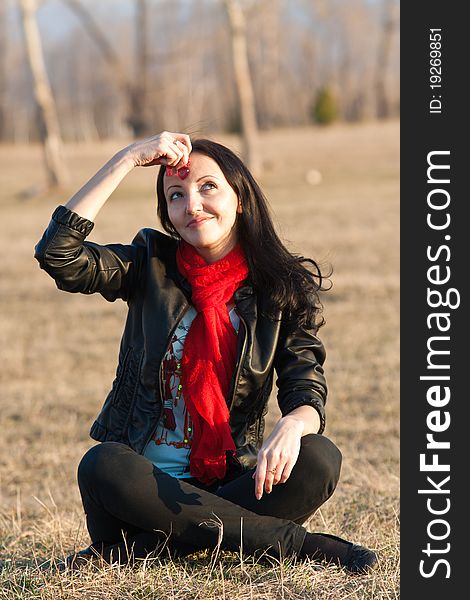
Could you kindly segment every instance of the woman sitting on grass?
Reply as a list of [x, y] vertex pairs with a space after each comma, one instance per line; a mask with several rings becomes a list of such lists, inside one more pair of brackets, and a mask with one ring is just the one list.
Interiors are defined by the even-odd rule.
[[[132, 144], [115, 155], [65, 206], [58, 206], [34, 256], [62, 290], [90, 294], [99, 291], [109, 302], [121, 297], [130, 308], [121, 345], [116, 379], [90, 434], [101, 443], [89, 449], [78, 467], [78, 480], [91, 541], [90, 547], [66, 558], [61, 567], [76, 568], [97, 556], [108, 562], [124, 563], [142, 558], [166, 544], [172, 555], [186, 555], [206, 548], [275, 556], [292, 556], [330, 562], [354, 572], [365, 572], [376, 564], [376, 553], [332, 535], [307, 532], [302, 524], [332, 495], [340, 475], [341, 453], [324, 435], [326, 386], [323, 370], [324, 349], [316, 334], [321, 323], [318, 293], [323, 279], [315, 262], [290, 254], [275, 233], [263, 193], [242, 161], [230, 149], [209, 140], [191, 141], [187, 135], [166, 132]], [[100, 245], [84, 240], [92, 230], [94, 218], [124, 177], [136, 166], [161, 165], [157, 180], [158, 214], [167, 235], [153, 229], [142, 229], [130, 245]], [[277, 375], [278, 401], [282, 416], [263, 442], [264, 420], [275, 371]]]

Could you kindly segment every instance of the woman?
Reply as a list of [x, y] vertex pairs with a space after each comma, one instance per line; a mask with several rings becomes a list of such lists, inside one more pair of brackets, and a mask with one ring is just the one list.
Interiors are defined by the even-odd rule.
[[[109, 562], [123, 562], [144, 556], [165, 544], [173, 554], [182, 555], [220, 545], [220, 549], [330, 561], [352, 572], [363, 572], [376, 564], [376, 553], [331, 535], [307, 532], [301, 525], [332, 495], [339, 477], [341, 453], [324, 435], [326, 387], [323, 371], [324, 349], [316, 334], [319, 326], [321, 275], [315, 262], [292, 256], [281, 243], [274, 230], [262, 192], [243, 163], [230, 149], [209, 140], [191, 141], [188, 135], [164, 132], [119, 151], [65, 206], [58, 207], [34, 254], [42, 267], [52, 276], [61, 290], [90, 294], [99, 291], [109, 302], [121, 297], [129, 307], [115, 382], [90, 433], [99, 442], [84, 455], [78, 468], [78, 480], [92, 544], [88, 549], [68, 557], [63, 565], [75, 568], [96, 554]], [[161, 165], [157, 181], [158, 213], [167, 235], [152, 229], [141, 230], [130, 245], [99, 245], [86, 241], [95, 217], [117, 186], [135, 166]], [[275, 371], [277, 375], [278, 400], [282, 416], [267, 439], [263, 441], [264, 420]], [[314, 275], [303, 263], [313, 265]]]

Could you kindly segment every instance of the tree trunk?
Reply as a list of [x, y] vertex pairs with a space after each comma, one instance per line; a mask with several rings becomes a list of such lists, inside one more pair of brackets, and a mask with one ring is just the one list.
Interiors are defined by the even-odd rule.
[[149, 133], [148, 105], [148, 54], [146, 28], [148, 21], [148, 0], [136, 0], [135, 36], [136, 42], [136, 66], [134, 83], [125, 71], [119, 56], [108, 41], [101, 28], [95, 21], [88, 9], [83, 6], [79, 0], [62, 0], [74, 13], [80, 20], [84, 28], [100, 50], [111, 71], [114, 81], [126, 100], [127, 113], [126, 118], [126, 124], [131, 129], [133, 137], [140, 137]]
[[247, 52], [245, 19], [238, 0], [223, 0], [229, 20], [231, 33], [232, 55], [236, 87], [238, 96], [243, 140], [243, 155], [247, 165], [256, 178], [261, 172], [261, 162], [257, 148], [258, 138], [258, 130], [256, 118], [253, 88], [249, 68]]
[[148, 103], [148, 59], [147, 36], [146, 30], [148, 19], [148, 5], [147, 0], [136, 0], [135, 31], [135, 59], [136, 63], [135, 70], [135, 79], [130, 92], [130, 97], [129, 101], [130, 111], [128, 122], [133, 131], [135, 137], [141, 137], [149, 134]]
[[263, 83], [262, 90], [265, 113], [265, 121], [268, 127], [277, 127], [281, 125], [285, 116], [285, 111], [290, 104], [285, 94], [286, 88], [282, 86], [283, 80], [281, 75], [282, 65], [281, 34], [285, 34], [285, 30], [281, 25], [281, 5], [279, 0], [269, 0], [264, 2], [260, 8], [262, 14], [261, 37], [261, 42], [263, 46], [263, 57], [261, 69]]
[[125, 72], [120, 59], [118, 55], [107, 39], [100, 28], [94, 20], [90, 12], [81, 4], [79, 0], [62, 0], [63, 3], [67, 5], [80, 21], [88, 34], [98, 47], [111, 70], [116, 84], [123, 92], [127, 93], [129, 85], [129, 80]]
[[40, 37], [35, 17], [36, 4], [35, 0], [20, 0], [21, 15], [25, 41], [27, 57], [33, 81], [34, 95], [37, 106], [37, 120], [40, 137], [43, 147], [49, 187], [54, 188], [65, 184], [68, 179], [68, 173], [62, 157], [62, 144], [55, 104], [47, 76], [44, 61]]
[[7, 7], [4, 2], [0, 2], [0, 142], [5, 140], [6, 136], [6, 119], [7, 109], [6, 102], [7, 80], [6, 82], [7, 72], [6, 64], [7, 56], [7, 27], [6, 22], [7, 14]]
[[375, 83], [376, 97], [376, 116], [380, 119], [386, 119], [390, 114], [390, 108], [386, 85], [386, 76], [390, 59], [392, 38], [395, 27], [395, 21], [393, 13], [394, 5], [395, 0], [383, 0], [383, 18], [381, 36], [378, 46], [378, 48]]

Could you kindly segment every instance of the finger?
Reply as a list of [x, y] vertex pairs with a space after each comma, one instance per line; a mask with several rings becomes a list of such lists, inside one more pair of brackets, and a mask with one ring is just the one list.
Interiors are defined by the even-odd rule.
[[275, 485], [280, 481], [283, 471], [285, 465], [288, 459], [288, 458], [282, 455], [276, 456], [271, 458], [270, 465], [268, 469], [268, 474], [271, 470], [272, 480], [272, 484]]
[[176, 134], [173, 134], [174, 139], [175, 139], [187, 149], [188, 155], [192, 150], [192, 146], [190, 138], [187, 134], [174, 133]]
[[183, 152], [183, 155], [181, 159], [181, 164], [175, 166], [178, 168], [187, 165], [189, 159], [189, 155], [192, 149], [192, 145], [189, 136], [185, 134], [175, 133], [168, 133], [169, 136], [171, 136], [173, 142], [179, 150]]
[[181, 152], [181, 157], [179, 161], [174, 167], [178, 169], [187, 165], [188, 165], [189, 161], [189, 153], [187, 147], [180, 142], [179, 140], [175, 140], [174, 143], [177, 147], [178, 151]]
[[271, 464], [267, 468], [266, 472], [266, 476], [264, 486], [266, 493], [271, 493], [273, 484], [274, 484], [275, 479], [277, 470], [277, 468]]
[[176, 167], [181, 160], [183, 154], [181, 150], [175, 146], [174, 141], [165, 148], [164, 155], [162, 156], [160, 161], [162, 165]]
[[157, 142], [157, 147], [159, 152], [162, 156], [162, 158], [167, 158], [167, 163], [176, 160], [180, 160], [183, 152], [181, 144], [176, 143], [179, 135], [171, 132], [165, 131], [155, 137], [155, 141]]
[[265, 484], [266, 470], [267, 462], [265, 457], [262, 454], [258, 463], [256, 472], [255, 477], [255, 497], [259, 500], [261, 499], [263, 492], [264, 482]]
[[183, 166], [189, 165], [190, 163], [190, 149], [184, 144], [178, 140], [178, 147], [182, 149], [183, 153], [183, 157], [182, 162], [183, 162]]
[[284, 464], [281, 460], [280, 462], [278, 462], [274, 472], [273, 474], [273, 478], [272, 485], [277, 485], [279, 482], [281, 478], [284, 468]]
[[296, 461], [292, 459], [290, 459], [285, 464], [281, 474], [280, 475], [278, 483], [285, 483], [290, 476]]
[[178, 159], [177, 155], [169, 151], [165, 151], [167, 152], [160, 154], [154, 158], [142, 164], [142, 166], [148, 167], [161, 165], [166, 166], [170, 166], [168, 165], [174, 166], [174, 161]]
[[173, 140], [172, 143], [171, 148], [170, 148], [176, 157], [174, 161], [170, 165], [178, 168], [182, 162], [184, 158], [184, 153], [180, 143], [179, 144], [178, 140]]

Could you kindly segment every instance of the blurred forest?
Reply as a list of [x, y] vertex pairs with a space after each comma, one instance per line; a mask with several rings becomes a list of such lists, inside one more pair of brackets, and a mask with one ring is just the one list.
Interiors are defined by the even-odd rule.
[[224, 132], [238, 133], [242, 130], [240, 103], [233, 63], [233, 31], [230, 26], [229, 7], [235, 3], [243, 11], [247, 61], [252, 84], [252, 102], [257, 125], [261, 129], [303, 126], [322, 121], [317, 100], [328, 97], [327, 115], [346, 121], [396, 117], [399, 110], [399, 6], [396, 0], [214, 0], [0, 0], [0, 143], [29, 143], [40, 141], [42, 123], [38, 111], [22, 26], [21, 9], [28, 5], [34, 13], [61, 137], [66, 142], [87, 142], [139, 136], [163, 130], [183, 130], [191, 133]]

